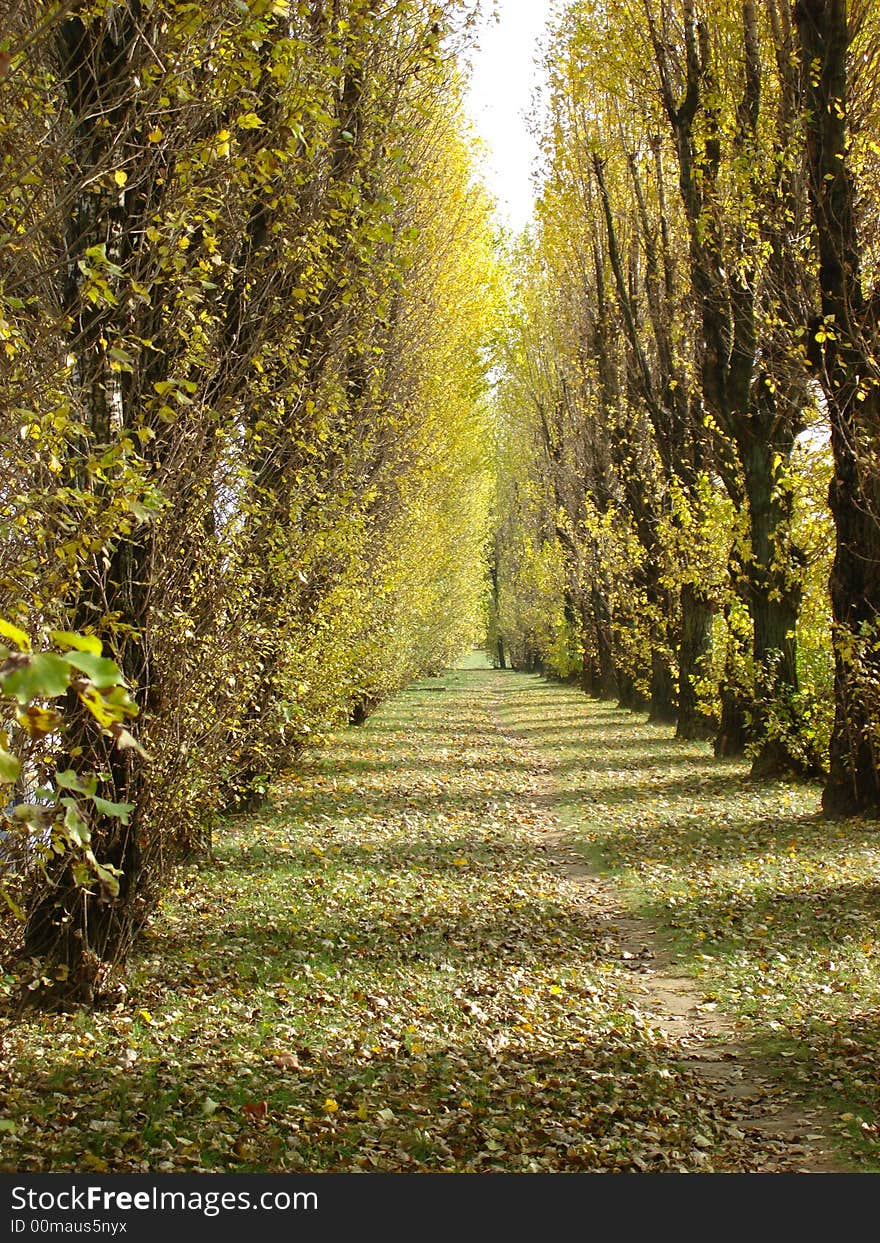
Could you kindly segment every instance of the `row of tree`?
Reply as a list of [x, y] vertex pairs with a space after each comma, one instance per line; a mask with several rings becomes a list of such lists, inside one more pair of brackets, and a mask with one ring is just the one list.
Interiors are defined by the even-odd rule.
[[507, 359], [498, 392], [500, 468], [493, 570], [495, 642], [514, 663], [579, 677], [586, 689], [676, 723], [680, 738], [713, 737], [718, 754], [751, 753], [754, 774], [825, 774], [824, 804], [829, 813], [875, 810], [880, 799], [880, 494], [880, 290], [873, 223], [878, 211], [880, 20], [869, 4], [839, 0], [637, 0], [575, 0], [558, 22], [547, 57], [550, 85], [543, 126], [546, 178], [535, 231], [515, 255]]
[[462, 129], [454, 49], [468, 18], [459, 1], [361, 0], [75, 1], [20, 0], [7, 9], [0, 35], [0, 354], [4, 388], [0, 420], [0, 683], [8, 708], [0, 750], [0, 778], [6, 785], [4, 889], [26, 953], [43, 961], [42, 979], [80, 999], [98, 990], [158, 901], [171, 862], [206, 845], [217, 814], [252, 802], [305, 745], [346, 720], [362, 720], [382, 697], [463, 649], [482, 617], [484, 515], [490, 500], [483, 350], [496, 297], [487, 206], [473, 179]]

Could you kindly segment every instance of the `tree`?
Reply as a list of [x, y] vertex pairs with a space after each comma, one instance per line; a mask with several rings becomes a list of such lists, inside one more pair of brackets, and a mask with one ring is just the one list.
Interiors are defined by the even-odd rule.
[[846, 0], [798, 0], [794, 12], [799, 42], [810, 197], [818, 254], [821, 316], [812, 327], [811, 351], [829, 412], [834, 466], [829, 498], [836, 529], [836, 548], [831, 580], [835, 669], [835, 717], [830, 749], [830, 770], [822, 805], [831, 815], [875, 811], [880, 803], [880, 775], [878, 769], [880, 658], [880, 466], [878, 462], [878, 429], [880, 425], [880, 290], [869, 285], [864, 259], [863, 218], [855, 177], [853, 111], [856, 99], [871, 100], [878, 82], [877, 27], [867, 7], [848, 13]]
[[[0, 446], [7, 485], [0, 496], [0, 606], [17, 633], [74, 632], [120, 671], [138, 716], [139, 750], [93, 722], [80, 699], [71, 699], [62, 742], [50, 731], [36, 740], [32, 761], [46, 771], [95, 773], [94, 799], [82, 801], [91, 851], [118, 883], [96, 889], [72, 847], [54, 853], [28, 895], [24, 948], [57, 964], [69, 996], [87, 998], [104, 986], [156, 904], [174, 860], [209, 844], [212, 823], [231, 795], [257, 798], [308, 742], [454, 653], [472, 636], [477, 615], [487, 495], [482, 397], [483, 339], [493, 294], [485, 204], [475, 190], [460, 132], [452, 27], [466, 27], [467, 5], [353, 0], [310, 6], [254, 0], [210, 6], [103, 1], [62, 7], [45, 21], [41, 5], [18, 4], [3, 31], [0, 193], [5, 241], [0, 271], [0, 341], [6, 380]], [[431, 179], [442, 185], [443, 213], [431, 213]], [[7, 711], [11, 755], [24, 727]]]

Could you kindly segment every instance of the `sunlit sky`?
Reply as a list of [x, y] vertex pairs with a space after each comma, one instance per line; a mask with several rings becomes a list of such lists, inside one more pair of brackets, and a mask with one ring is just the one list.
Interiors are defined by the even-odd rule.
[[[541, 47], [549, 17], [557, 5], [553, 0], [494, 0], [485, 0], [487, 15], [482, 19], [477, 49], [473, 55], [473, 75], [467, 101], [468, 111], [486, 148], [482, 172], [489, 190], [497, 200], [501, 220], [517, 232], [529, 222], [534, 202], [533, 174], [539, 153], [524, 118], [530, 109], [533, 93], [542, 80], [539, 63]], [[499, 21], [492, 20], [491, 10], [494, 6]]]

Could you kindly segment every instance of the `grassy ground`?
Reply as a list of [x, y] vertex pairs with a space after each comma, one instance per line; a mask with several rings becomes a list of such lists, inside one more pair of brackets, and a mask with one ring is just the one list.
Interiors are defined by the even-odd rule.
[[582, 850], [622, 885], [633, 907], [670, 935], [686, 970], [695, 973], [726, 1010], [740, 1017], [742, 1031], [780, 1067], [806, 1097], [831, 1106], [844, 1150], [876, 1169], [880, 1160], [880, 945], [876, 936], [880, 911], [880, 825], [856, 821], [830, 823], [819, 816], [819, 790], [815, 785], [749, 781], [744, 763], [715, 761], [706, 745], [676, 742], [667, 727], [653, 726], [627, 712], [586, 700], [579, 692], [536, 680], [508, 699], [504, 715], [511, 727], [553, 760], [557, 787]]
[[838, 1092], [848, 1134], [873, 1144], [877, 1042], [872, 906], [877, 860], [870, 829], [853, 825], [834, 830], [815, 821], [816, 791], [797, 787], [747, 787], [740, 769], [708, 760], [704, 748], [669, 743], [667, 733], [536, 678], [471, 668], [414, 687], [293, 775], [265, 813], [228, 824], [219, 840], [217, 866], [184, 870], [159, 911], [130, 972], [127, 1000], [112, 1011], [0, 1019], [0, 1170], [695, 1170], [756, 1169], [757, 1151], [706, 1088], [688, 1075], [634, 1003], [624, 968], [607, 958], [581, 892], [555, 863], [547, 843], [553, 797], [562, 798], [587, 848], [618, 874], [632, 899], [678, 935], [682, 952], [724, 1002], [748, 1017], [754, 1040], [770, 1042], [805, 1087]]

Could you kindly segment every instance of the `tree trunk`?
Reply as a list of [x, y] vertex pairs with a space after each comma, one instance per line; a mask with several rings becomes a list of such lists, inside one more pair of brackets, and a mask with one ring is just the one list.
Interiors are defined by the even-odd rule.
[[598, 688], [600, 684], [600, 676], [597, 662], [590, 653], [585, 652], [578, 680], [578, 684], [584, 693], [594, 698], [601, 698], [601, 694]]
[[[829, 775], [823, 794], [823, 808], [829, 815], [850, 815], [880, 810], [880, 649], [877, 644], [880, 613], [880, 486], [877, 479], [865, 479], [852, 451], [838, 444], [836, 455], [836, 476], [831, 489], [830, 502], [836, 525], [836, 552], [830, 581], [834, 623], [835, 673], [835, 719], [831, 738]], [[875, 419], [880, 427], [880, 402], [875, 401]], [[874, 444], [874, 461], [880, 447]]]
[[880, 645], [877, 638], [880, 615], [880, 472], [877, 465], [880, 446], [880, 377], [877, 364], [878, 332], [875, 294], [868, 298], [863, 287], [856, 210], [857, 194], [849, 159], [848, 66], [851, 39], [845, 0], [798, 0], [795, 10], [805, 94], [805, 120], [811, 208], [818, 242], [822, 324], [829, 331], [812, 334], [819, 347], [817, 361], [829, 412], [834, 469], [829, 499], [836, 526], [836, 547], [831, 579], [835, 665], [835, 717], [830, 748], [830, 770], [823, 797], [824, 810], [836, 816], [880, 810]]
[[678, 716], [675, 682], [672, 669], [664, 651], [653, 648], [651, 654], [651, 685], [649, 718], [651, 722], [670, 724], [676, 723]]
[[493, 628], [495, 632], [496, 659], [498, 666], [502, 670], [507, 669], [503, 637], [500, 630], [499, 616], [500, 606], [500, 590], [498, 564], [500, 555], [498, 534], [496, 533], [489, 565], [491, 588], [491, 616], [490, 633]]
[[796, 632], [802, 593], [795, 569], [799, 561], [798, 551], [789, 547], [792, 516], [791, 494], [776, 478], [777, 463], [789, 461], [793, 445], [793, 434], [780, 443], [759, 433], [751, 444], [741, 447], [750, 523], [750, 563], [747, 569], [746, 600], [753, 627], [754, 688], [749, 734], [755, 745], [751, 776], [768, 777], [794, 773], [802, 776], [816, 767], [814, 760], [803, 756], [803, 744], [791, 745], [800, 732], [795, 697], [798, 691]]
[[721, 717], [717, 732], [713, 742], [713, 749], [716, 757], [735, 757], [744, 755], [748, 740], [747, 717], [747, 704], [738, 688], [726, 681], [721, 688]]
[[712, 622], [714, 610], [708, 598], [694, 585], [687, 583], [682, 586], [680, 594], [681, 622], [682, 629], [678, 665], [678, 696], [679, 710], [676, 737], [685, 740], [701, 740], [713, 738], [717, 724], [700, 706], [696, 685], [711, 651]]
[[[744, 755], [749, 738], [747, 715], [751, 702], [744, 693], [741, 668], [745, 643], [733, 623], [735, 615], [733, 604], [729, 604], [725, 610], [728, 631], [726, 640], [725, 665], [720, 687], [721, 712], [718, 730], [713, 741], [714, 754], [718, 757], [735, 757]], [[733, 555], [729, 567], [732, 594], [737, 595], [739, 591], [739, 560]]]
[[[68, 261], [60, 292], [70, 320], [70, 354], [75, 360], [75, 375], [87, 427], [98, 445], [112, 444], [116, 426], [130, 426], [133, 421], [129, 405], [137, 400], [109, 368], [105, 346], [119, 325], [119, 307], [90, 303], [83, 294], [80, 267], [97, 248], [116, 266], [129, 261], [139, 233], [138, 197], [95, 189], [101, 175], [114, 166], [114, 144], [123, 142], [136, 123], [134, 95], [139, 55], [147, 45], [139, 24], [141, 7], [133, 0], [101, 16], [71, 17], [59, 26], [55, 47], [60, 78], [65, 92], [72, 143], [69, 177], [70, 206], [64, 232]], [[130, 824], [96, 813], [90, 819], [91, 847], [100, 863], [119, 869], [119, 893], [113, 897], [98, 882], [84, 887], [67, 855], [48, 860], [44, 884], [31, 897], [25, 928], [25, 951], [65, 968], [65, 978], [52, 993], [73, 1001], [90, 1002], [112, 966], [123, 960], [148, 909], [143, 877], [142, 831], [138, 823], [141, 776], [132, 752], [120, 753], [113, 741], [100, 731], [72, 692], [68, 694], [66, 718], [69, 723], [65, 740], [74, 768], [100, 775], [99, 794], [108, 800], [135, 804]], [[146, 629], [153, 532], [142, 525], [131, 536], [119, 539], [109, 556], [102, 548], [84, 572], [76, 593], [68, 602], [75, 630], [90, 627], [102, 616], [119, 617], [127, 628], [112, 652], [142, 708], [148, 691], [150, 674]], [[80, 469], [75, 452], [70, 463], [72, 473]]]
[[591, 592], [592, 622], [596, 643], [598, 678], [594, 685], [594, 693], [601, 699], [614, 699], [618, 694], [618, 680], [613, 655], [613, 647], [611, 631], [611, 617], [607, 602], [599, 588], [594, 585]]
[[[782, 712], [790, 715], [797, 688], [794, 643], [798, 598], [792, 585], [797, 567], [786, 542], [791, 514], [786, 492], [776, 486], [777, 459], [787, 465], [800, 423], [800, 408], [786, 395], [776, 399], [778, 376], [764, 374], [770, 356], [760, 341], [759, 328], [767, 299], [762, 280], [762, 260], [756, 243], [764, 227], [758, 212], [748, 225], [725, 214], [721, 174], [726, 163], [742, 163], [742, 176], [752, 178], [751, 148], [758, 140], [763, 99], [758, 10], [753, 0], [742, 2], [743, 93], [736, 106], [737, 125], [729, 145], [724, 141], [716, 102], [720, 87], [710, 22], [699, 20], [696, 4], [687, 0], [684, 6], [684, 95], [677, 100], [669, 50], [652, 25], [651, 36], [660, 73], [661, 94], [676, 142], [680, 188], [688, 226], [691, 281], [699, 313], [702, 345], [701, 386], [703, 403], [735, 449], [745, 484], [751, 527], [751, 555], [742, 568], [746, 602], [753, 621], [753, 652], [759, 685], [748, 733], [757, 744], [756, 771], [801, 771], [801, 758], [768, 726], [778, 696]], [[715, 748], [719, 754], [737, 754], [747, 741], [741, 691], [729, 679], [722, 693], [722, 721]], [[717, 467], [735, 504], [742, 504], [740, 470], [723, 469], [721, 455]], [[750, 187], [760, 201], [760, 186], [756, 179]]]
[[639, 690], [633, 677], [626, 671], [619, 671], [617, 676], [618, 692], [618, 697], [617, 701], [618, 707], [634, 712], [640, 713], [649, 711], [651, 704], [651, 700]]

